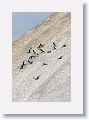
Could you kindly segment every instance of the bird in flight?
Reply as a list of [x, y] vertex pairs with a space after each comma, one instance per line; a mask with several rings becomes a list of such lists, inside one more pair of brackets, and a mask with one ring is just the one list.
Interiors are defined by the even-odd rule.
[[24, 67], [26, 65], [23, 60], [23, 63], [20, 68], [21, 69], [23, 69], [23, 65]]
[[54, 49], [53, 50], [57, 49], [55, 48], [57, 47], [53, 46]]
[[23, 65], [21, 65], [20, 69], [23, 69]]
[[40, 48], [44, 46], [44, 45], [40, 43], [40, 45], [36, 48]]
[[61, 56], [57, 59], [62, 59], [62, 56]]
[[40, 49], [41, 53], [46, 52], [44, 50]]
[[51, 53], [51, 51], [47, 51], [47, 53]]
[[28, 59], [28, 63], [32, 64], [33, 62], [29, 60]]
[[40, 75], [35, 78], [33, 77], [35, 80], [38, 80], [40, 76]]
[[53, 48], [54, 51], [56, 49], [56, 45], [53, 41], [53, 46], [54, 50]]
[[33, 53], [36, 54], [36, 53], [33, 49]]
[[22, 65], [24, 65], [22, 66], [26, 65], [24, 62], [24, 60]]
[[40, 42], [40, 47], [43, 47], [44, 45], [43, 46]]
[[66, 47], [65, 43], [62, 47]]
[[34, 57], [35, 57], [37, 56], [33, 56], [33, 55], [28, 58], [31, 59]]
[[47, 65], [49, 65], [47, 63], [43, 63], [42, 66]]
[[56, 46], [56, 45], [53, 41], [53, 45]]
[[31, 47], [27, 53], [31, 53], [31, 49], [32, 49]]

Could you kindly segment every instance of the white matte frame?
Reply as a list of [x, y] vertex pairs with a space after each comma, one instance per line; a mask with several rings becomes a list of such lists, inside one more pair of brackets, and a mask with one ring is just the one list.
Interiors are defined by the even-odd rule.
[[[64, 0], [66, 1], [60, 0], [4, 0], [0, 1], [0, 113], [7, 114], [83, 114], [83, 4], [82, 0], [75, 1], [73, 0]], [[71, 12], [71, 102], [12, 102], [12, 12]]]

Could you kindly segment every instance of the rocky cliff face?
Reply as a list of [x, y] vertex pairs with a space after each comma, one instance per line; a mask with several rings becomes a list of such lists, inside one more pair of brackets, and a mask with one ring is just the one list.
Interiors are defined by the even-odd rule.
[[66, 102], [70, 102], [71, 100], [71, 13], [65, 12], [57, 12], [59, 13], [54, 13], [46, 19], [41, 23], [32, 29], [28, 31], [23, 35], [15, 41], [12, 44], [12, 78], [13, 76], [12, 85], [12, 101], [15, 102]]

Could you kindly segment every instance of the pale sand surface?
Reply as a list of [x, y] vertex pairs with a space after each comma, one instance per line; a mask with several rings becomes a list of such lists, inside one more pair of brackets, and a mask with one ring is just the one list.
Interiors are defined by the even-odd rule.
[[[13, 76], [12, 85], [12, 101], [15, 102], [70, 102], [71, 100], [71, 13], [61, 12], [57, 13], [54, 13], [41, 23], [39, 25], [28, 31], [23, 35], [15, 41], [12, 44], [12, 78]], [[28, 62], [29, 56], [33, 55], [33, 51], [31, 49], [31, 53], [26, 54], [31, 47], [39, 54], [39, 56], [32, 59], [33, 63], [34, 64], [29, 64]], [[40, 54], [40, 50], [37, 49], [40, 43], [44, 44], [44, 47], [42, 48], [45, 52]], [[21, 70], [20, 68], [23, 61], [24, 61], [26, 65]], [[57, 50], [53, 50], [53, 41], [56, 45]], [[37, 80], [33, 79], [35, 78], [40, 75], [39, 79]], [[43, 63], [47, 63], [47, 65], [42, 66]], [[53, 52], [49, 53], [46, 52], [50, 50]], [[63, 59], [58, 59], [61, 55]], [[64, 48], [63, 45], [67, 45]]]

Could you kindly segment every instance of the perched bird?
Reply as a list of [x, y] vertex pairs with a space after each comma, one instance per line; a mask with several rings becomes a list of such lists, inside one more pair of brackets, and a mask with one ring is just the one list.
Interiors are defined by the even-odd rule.
[[37, 76], [37, 78], [32, 77], [36, 80], [38, 80], [40, 76], [41, 75]]
[[27, 53], [31, 53], [31, 49], [32, 49], [31, 47]]
[[32, 64], [33, 62], [29, 60], [28, 59], [28, 63]]
[[66, 47], [65, 43], [62, 47]]
[[62, 59], [62, 56], [61, 56], [57, 59]]
[[51, 53], [51, 51], [47, 51], [47, 53]]
[[43, 63], [42, 66], [47, 65], [49, 65], [47, 63]]

